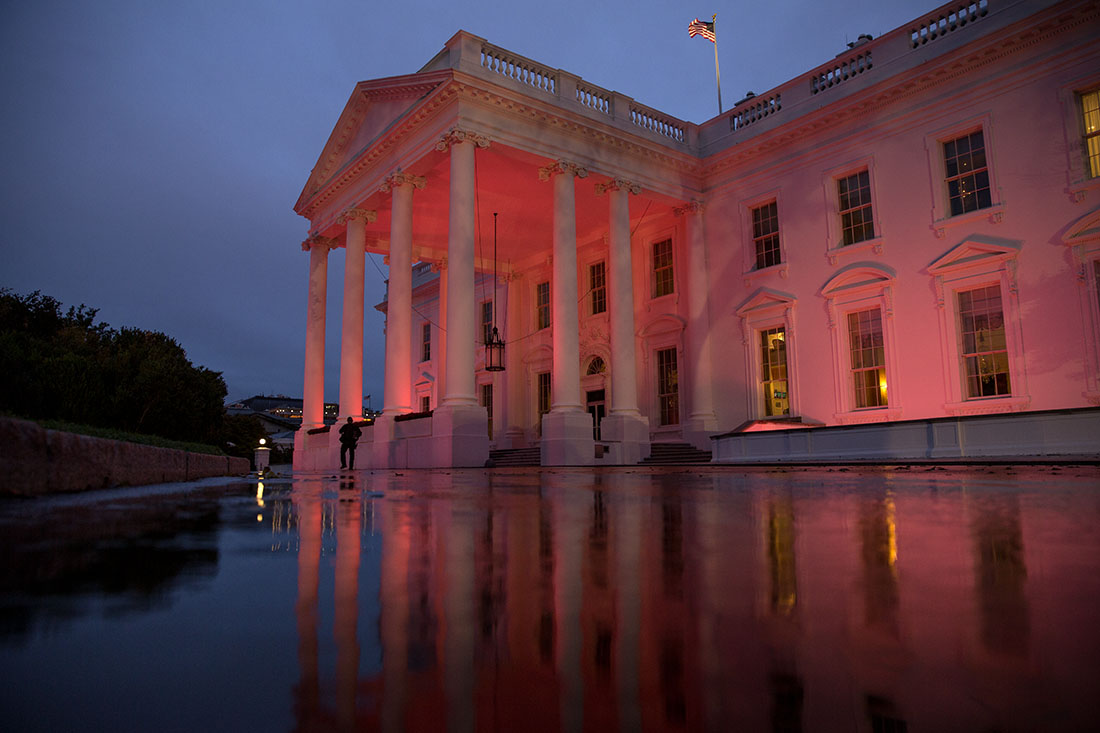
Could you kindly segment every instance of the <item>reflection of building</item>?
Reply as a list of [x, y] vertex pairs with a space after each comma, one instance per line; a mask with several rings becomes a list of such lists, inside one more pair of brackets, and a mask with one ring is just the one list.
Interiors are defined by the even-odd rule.
[[[358, 84], [294, 207], [309, 220], [310, 303], [306, 352], [305, 427], [320, 427], [329, 251], [344, 248], [340, 413], [358, 412], [361, 392], [364, 252], [389, 256], [384, 417], [364, 437], [371, 466], [483, 465], [490, 447], [539, 446], [543, 465], [638, 462], [654, 441], [686, 441], [710, 449], [710, 435], [745, 425], [737, 437], [756, 444], [779, 439], [746, 434], [747, 427], [797, 429], [824, 424], [833, 443], [865, 441], [840, 427], [869, 423], [871, 435], [885, 435], [900, 422], [1021, 412], [1044, 424], [1078, 417], [1048, 413], [1100, 404], [1099, 186], [1100, 25], [1093, 2], [983, 0], [949, 4], [877, 39], [862, 38], [831, 61], [701, 124], [688, 123], [461, 31], [419, 72]], [[1094, 411], [1086, 428], [1014, 430], [1051, 441], [1038, 450], [1096, 452]], [[956, 440], [954, 422], [881, 441], [886, 454], [909, 441], [972, 445], [976, 431]], [[328, 468], [334, 434], [299, 432], [298, 466]], [[496, 323], [508, 344], [505, 372], [486, 371], [482, 354], [486, 330]], [[1012, 425], [992, 428], [986, 450], [1013, 451]], [[499, 212], [499, 255], [490, 239]]]

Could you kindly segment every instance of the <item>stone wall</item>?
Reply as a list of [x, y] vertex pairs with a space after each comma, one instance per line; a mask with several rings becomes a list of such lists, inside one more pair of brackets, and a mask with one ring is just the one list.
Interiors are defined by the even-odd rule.
[[249, 460], [242, 458], [210, 455], [144, 445], [45, 429], [33, 422], [0, 417], [0, 494], [35, 495], [189, 480], [207, 477], [246, 474], [250, 469]]

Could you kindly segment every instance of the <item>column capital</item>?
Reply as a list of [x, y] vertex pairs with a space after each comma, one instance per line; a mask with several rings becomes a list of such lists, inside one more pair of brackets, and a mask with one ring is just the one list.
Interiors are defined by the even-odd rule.
[[301, 242], [301, 250], [307, 252], [316, 247], [328, 249], [334, 249], [337, 245], [336, 239], [313, 234]]
[[673, 211], [676, 216], [682, 216], [688, 213], [702, 213], [705, 208], [704, 202], [696, 199], [689, 202], [683, 206], [674, 208]]
[[346, 225], [349, 220], [361, 220], [368, 224], [376, 221], [377, 216], [376, 211], [352, 207], [345, 210], [337, 219], [337, 223], [341, 225]]
[[564, 160], [558, 160], [553, 163], [538, 169], [538, 176], [540, 181], [546, 181], [559, 174], [569, 174], [579, 178], [586, 178], [588, 174], [588, 170], [576, 163]]
[[447, 256], [443, 256], [437, 260], [431, 261], [430, 264], [430, 270], [433, 272], [438, 272], [446, 270], [448, 262]]
[[426, 178], [422, 176], [418, 176], [398, 170], [385, 178], [379, 189], [383, 193], [388, 193], [394, 188], [406, 184], [411, 185], [416, 189], [423, 189], [426, 184]]
[[453, 127], [440, 138], [436, 145], [438, 151], [446, 151], [452, 144], [464, 142], [469, 142], [481, 148], [487, 148], [490, 144], [490, 139], [483, 135], [458, 127]]
[[624, 190], [632, 194], [638, 195], [642, 188], [637, 184], [622, 178], [616, 178], [606, 183], [599, 183], [595, 184], [595, 191], [599, 196], [608, 191]]

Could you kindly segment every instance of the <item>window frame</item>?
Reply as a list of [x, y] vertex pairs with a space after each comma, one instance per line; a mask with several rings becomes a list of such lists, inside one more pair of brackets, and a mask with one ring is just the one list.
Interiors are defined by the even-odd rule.
[[[535, 331], [541, 331], [551, 327], [552, 323], [552, 298], [551, 281], [549, 279], [535, 283], [534, 301], [535, 309]], [[545, 304], [541, 301], [540, 297], [543, 287], [545, 287]]]
[[[494, 302], [492, 298], [480, 301], [479, 305], [481, 332], [482, 339], [481, 344], [483, 345], [488, 342], [494, 322], [493, 313], [493, 308]], [[488, 315], [488, 320], [485, 319]]]
[[[736, 309], [735, 313], [741, 320], [747, 383], [752, 384], [754, 388], [745, 390], [747, 414], [751, 420], [783, 420], [801, 417], [801, 413], [796, 320], [797, 299], [793, 295], [761, 287]], [[761, 332], [777, 327], [783, 327], [785, 335], [787, 366], [788, 402], [789, 414], [774, 416], [766, 415], [763, 398], [763, 390], [757, 387], [764, 382], [759, 348]]]
[[[607, 259], [599, 259], [587, 263], [589, 299], [588, 316], [594, 316], [608, 313], [607, 288]], [[599, 267], [602, 271], [602, 283], [598, 287], [594, 282], [594, 270]], [[597, 310], [597, 302], [602, 303], [602, 309]]]
[[[935, 289], [940, 328], [946, 398], [943, 408], [950, 415], [986, 414], [1024, 410], [1030, 403], [1025, 367], [1026, 362], [1022, 347], [1022, 331], [1016, 273], [1020, 244], [1005, 240], [967, 238], [953, 247], [928, 267]], [[957, 293], [992, 284], [1000, 287], [1009, 370], [1009, 395], [974, 398], [966, 397], [965, 368], [962, 358], [961, 327]]]
[[[1003, 222], [1004, 208], [997, 170], [995, 138], [991, 114], [987, 113], [937, 130], [925, 136], [925, 144], [933, 190], [932, 205], [932, 228], [938, 238], [945, 238], [948, 229], [967, 223], [973, 224], [982, 219], [986, 219], [992, 224]], [[947, 173], [944, 155], [944, 145], [963, 136], [978, 131], [982, 132], [989, 182], [991, 206], [951, 216], [948, 195]]]
[[1100, 90], [1100, 73], [1093, 73], [1087, 76], [1079, 77], [1063, 85], [1059, 90], [1059, 98], [1066, 139], [1073, 142], [1065, 146], [1066, 154], [1065, 164], [1068, 172], [1069, 184], [1067, 191], [1072, 202], [1079, 203], [1084, 201], [1089, 190], [1096, 192], [1100, 191], [1100, 176], [1090, 176], [1085, 139], [1086, 133], [1082, 110], [1081, 95]]
[[[878, 194], [875, 160], [872, 155], [854, 160], [823, 172], [823, 188], [828, 215], [825, 256], [830, 265], [837, 265], [841, 258], [848, 258], [854, 255], [871, 253], [878, 255], [884, 254], [885, 244], [879, 205], [881, 200]], [[874, 234], [872, 238], [846, 245], [843, 242], [843, 233], [838, 185], [841, 179], [860, 173], [864, 170], [868, 173]]]
[[[648, 253], [649, 257], [648, 266], [650, 286], [650, 301], [677, 295], [678, 291], [675, 275], [677, 271], [675, 237], [669, 232], [666, 236], [657, 237], [651, 240], [648, 247]], [[658, 269], [656, 259], [656, 249], [658, 245], [662, 245], [668, 243], [668, 264], [669, 276], [668, 280], [670, 291], [658, 294]]]
[[[661, 428], [672, 428], [679, 427], [681, 423], [680, 409], [681, 405], [678, 350], [675, 344], [655, 349], [654, 354], [657, 424]], [[670, 392], [661, 392], [664, 380], [664, 375], [662, 369], [662, 355], [670, 355], [673, 363], [674, 389]], [[674, 403], [670, 409], [666, 410], [666, 398], [670, 398]], [[674, 420], [665, 422], [666, 413]]]
[[432, 358], [432, 346], [431, 321], [424, 321], [421, 326], [420, 363], [430, 362]]
[[1069, 248], [1075, 271], [1084, 323], [1085, 398], [1093, 405], [1100, 405], [1100, 212], [1094, 210], [1080, 218], [1071, 225], [1063, 236], [1063, 244]]
[[[742, 252], [742, 273], [745, 287], [749, 287], [753, 280], [774, 275], [787, 279], [789, 272], [789, 255], [785, 237], [783, 233], [784, 207], [780, 189], [767, 190], [739, 201], [738, 206], [741, 230]], [[760, 269], [756, 268], [756, 257], [753, 221], [753, 211], [773, 202], [776, 206], [778, 233], [778, 244], [780, 261], [776, 264]]]

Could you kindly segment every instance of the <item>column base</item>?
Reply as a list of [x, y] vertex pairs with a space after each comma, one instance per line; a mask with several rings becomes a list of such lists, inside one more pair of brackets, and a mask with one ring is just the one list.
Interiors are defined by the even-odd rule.
[[407, 467], [407, 447], [405, 442], [397, 439], [394, 415], [383, 414], [375, 418], [373, 429], [373, 439], [370, 445], [370, 468], [402, 468]]
[[292, 461], [292, 468], [296, 471], [316, 471], [329, 470], [331, 465], [329, 444], [330, 434], [326, 432], [309, 435], [308, 430], [318, 426], [303, 426], [295, 433], [294, 442], [294, 453]]
[[409, 455], [410, 467], [483, 467], [487, 461], [489, 453], [488, 416], [485, 408], [477, 405], [443, 405], [433, 411], [431, 434], [428, 451], [410, 450]]
[[595, 446], [592, 417], [588, 412], [581, 410], [570, 411], [550, 412], [542, 416], [542, 433], [541, 446], [542, 466], [566, 466], [595, 465]]
[[603, 463], [618, 465], [635, 465], [650, 455], [649, 420], [639, 414], [613, 414], [604, 417], [601, 423], [601, 442], [607, 445]]
[[689, 443], [699, 450], [712, 451], [710, 436], [718, 431], [716, 416], [712, 413], [701, 415], [694, 415], [688, 418], [682, 425], [682, 434], [683, 440]]

